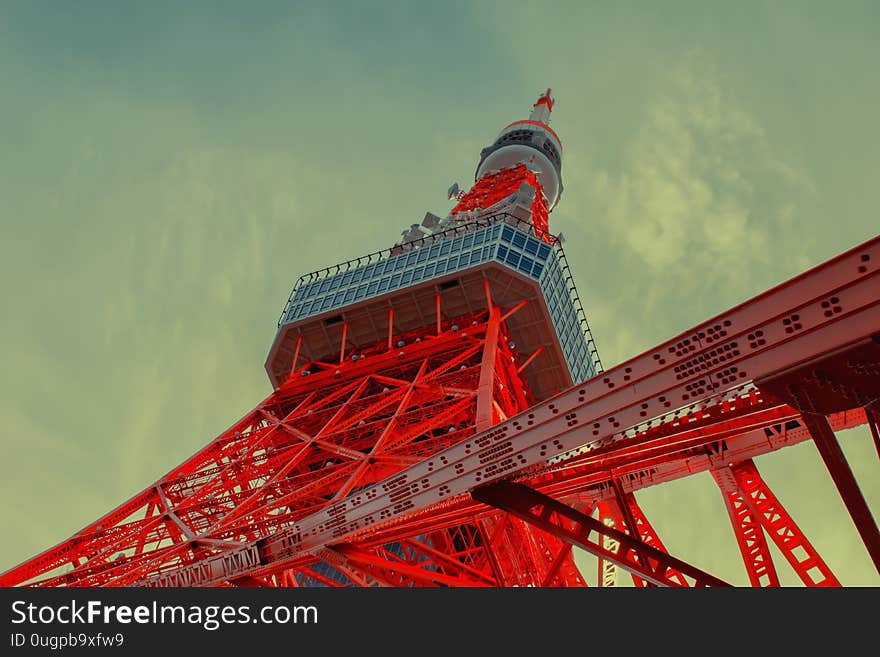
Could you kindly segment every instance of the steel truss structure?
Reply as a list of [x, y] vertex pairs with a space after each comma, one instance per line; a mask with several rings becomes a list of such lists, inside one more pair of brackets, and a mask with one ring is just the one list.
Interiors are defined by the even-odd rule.
[[[837, 586], [839, 581], [756, 470], [755, 457], [810, 439], [816, 445], [870, 556], [880, 571], [880, 533], [833, 432], [868, 423], [880, 456], [880, 237], [876, 237], [611, 369], [549, 397], [535, 400], [527, 376], [541, 352], [519, 353], [509, 331], [510, 320], [535, 300], [499, 306], [486, 277], [484, 307], [447, 318], [438, 291], [435, 316], [415, 330], [394, 331], [395, 308], [388, 304], [388, 338], [353, 346], [343, 315], [338, 350], [302, 364], [297, 341], [289, 374], [266, 399], [184, 463], [74, 536], [0, 575], [1, 586], [587, 586], [571, 552], [575, 546], [599, 557], [598, 586], [615, 586], [618, 568], [629, 572], [637, 586], [723, 586], [727, 583], [669, 553], [634, 497], [636, 491], [708, 470], [718, 485], [752, 586], [780, 585], [768, 544], [773, 542], [806, 586]], [[520, 164], [500, 172], [489, 171], [458, 203], [460, 212], [487, 210], [526, 189], [530, 210], [546, 226], [547, 204], [535, 172]], [[552, 103], [548, 92], [535, 106], [533, 120], [515, 123], [544, 126]], [[486, 158], [508, 149], [503, 136]], [[519, 146], [532, 137], [521, 131], [513, 133]]]
[[721, 584], [719, 580], [669, 555], [633, 498], [634, 490], [701, 471], [711, 471], [723, 495], [751, 584], [774, 586], [779, 582], [767, 545], [770, 537], [806, 585], [837, 585], [838, 581], [757, 472], [754, 457], [810, 438], [817, 443], [873, 559], [877, 560], [876, 529], [832, 432], [868, 422], [876, 432], [875, 400], [880, 396], [880, 238], [876, 238], [583, 384], [533, 405], [520, 373], [530, 362], [509, 346], [504, 321], [517, 309], [491, 306], [491, 290], [484, 310], [372, 345], [357, 361], [313, 362], [316, 373], [303, 378], [298, 371], [252, 411], [181, 466], [65, 542], [3, 574], [2, 585], [71, 586], [126, 585], [375, 585], [506, 586], [585, 585], [570, 555], [573, 544], [631, 573], [639, 585]]

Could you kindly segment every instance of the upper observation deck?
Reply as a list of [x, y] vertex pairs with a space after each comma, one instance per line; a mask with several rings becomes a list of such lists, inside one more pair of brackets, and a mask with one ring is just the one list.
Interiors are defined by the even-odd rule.
[[448, 229], [300, 277], [284, 308], [276, 336], [265, 365], [273, 386], [278, 387], [291, 372], [293, 356], [299, 343], [298, 361], [307, 362], [339, 353], [343, 329], [348, 353], [356, 356], [357, 347], [377, 342], [389, 336], [389, 321], [395, 335], [435, 323], [438, 309], [443, 319], [452, 319], [487, 307], [485, 284], [488, 280], [493, 303], [508, 308], [526, 301], [525, 306], [507, 319], [508, 332], [524, 358], [540, 350], [539, 354], [524, 372], [537, 401], [596, 374], [602, 368], [558, 238], [541, 233], [530, 223], [506, 211], [457, 225]]

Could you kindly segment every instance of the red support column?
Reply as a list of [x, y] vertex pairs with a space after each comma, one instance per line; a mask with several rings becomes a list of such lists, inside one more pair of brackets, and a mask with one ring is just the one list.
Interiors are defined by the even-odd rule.
[[345, 350], [347, 334], [347, 329], [348, 325], [346, 321], [343, 325], [341, 341], [340, 346], [340, 352], [339, 365], [343, 364], [345, 355]]
[[[475, 500], [506, 511], [532, 525], [585, 550], [610, 561], [654, 584], [661, 586], [679, 586], [678, 582], [672, 575], [676, 571], [693, 580], [693, 586], [730, 586], [727, 583], [687, 563], [650, 546], [626, 534], [607, 527], [601, 522], [522, 484], [503, 482], [477, 488], [470, 493]], [[605, 548], [602, 539], [606, 535], [618, 541], [619, 548], [615, 549]], [[590, 538], [593, 531], [597, 534], [598, 540]]]
[[[637, 540], [643, 540], [640, 536], [632, 513], [619, 479], [615, 478], [611, 480], [615, 496], [615, 506], [617, 511], [616, 528], [624, 531]], [[649, 587], [653, 585], [633, 574], [633, 582], [636, 587], [643, 588]], [[641, 555], [635, 555], [637, 559], [642, 560], [647, 558]]]
[[290, 375], [291, 377], [295, 374], [301, 346], [302, 342], [302, 334], [299, 334], [296, 344], [291, 366]]
[[754, 464], [750, 459], [735, 465], [730, 469], [734, 477], [737, 488], [751, 511], [756, 515], [764, 529], [780, 550], [806, 586], [840, 586], [839, 582], [789, 514], [760, 476]]
[[[614, 563], [599, 556], [598, 561], [598, 568], [597, 579], [599, 587], [615, 587], [617, 583], [617, 567]], [[619, 514], [613, 502], [609, 500], [602, 500], [597, 504], [598, 512], [598, 519], [606, 526], [610, 528], [616, 528], [616, 524]], [[619, 549], [619, 542], [609, 536], [602, 536], [602, 548], [608, 551], [615, 552]]]
[[485, 343], [481, 361], [477, 400], [476, 425], [477, 431], [483, 431], [493, 426], [493, 406], [495, 370], [495, 365], [500, 324], [500, 310], [497, 306], [490, 309], [488, 327], [486, 332]]
[[387, 347], [388, 351], [390, 352], [392, 348], [393, 324], [393, 306], [389, 310], [388, 326]]
[[[866, 419], [870, 429], [878, 456], [880, 459], [880, 431], [878, 431], [877, 420], [877, 414], [875, 410], [869, 406], [865, 406]], [[876, 402], [874, 404], [876, 407]]]
[[441, 298], [439, 292], [436, 296], [436, 333], [439, 337], [442, 331], [441, 312]]
[[[646, 544], [668, 554], [668, 552], [658, 535], [637, 503], [633, 493], [627, 493], [624, 498], [626, 502], [636, 527], [636, 535]], [[672, 570], [669, 574], [670, 577], [678, 581], [681, 586], [689, 586], [684, 576], [679, 572]]]
[[836, 439], [834, 432], [825, 416], [809, 413], [803, 413], [803, 420], [842, 498], [876, 568], [880, 573], [880, 532], [855, 478]]
[[533, 362], [533, 360], [543, 352], [544, 348], [543, 346], [539, 346], [517, 369], [518, 373], [522, 372], [527, 366]]
[[721, 492], [751, 585], [755, 587], [776, 587], [780, 585], [778, 577], [760, 519], [760, 515], [749, 505], [747, 496], [742, 492], [730, 467], [726, 467], [710, 471]]

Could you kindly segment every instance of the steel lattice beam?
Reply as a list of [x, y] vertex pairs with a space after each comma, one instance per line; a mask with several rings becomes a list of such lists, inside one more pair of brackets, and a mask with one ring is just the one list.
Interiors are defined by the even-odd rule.
[[750, 582], [753, 587], [779, 587], [779, 580], [760, 519], [760, 515], [749, 502], [747, 495], [742, 491], [730, 467], [726, 467], [710, 471], [720, 489]]
[[[727, 583], [689, 564], [622, 532], [612, 529], [601, 522], [524, 485], [504, 482], [477, 488], [472, 493], [474, 499], [512, 514], [525, 521], [578, 547], [603, 558], [658, 586], [680, 586], [677, 574], [681, 574], [693, 581], [693, 586], [729, 586]], [[603, 537], [611, 537], [618, 546], [606, 546]], [[597, 539], [590, 537], [595, 532]]]
[[[839, 582], [830, 569], [762, 478], [753, 462], [749, 460], [721, 470], [719, 477], [726, 486], [742, 499], [750, 511], [780, 550], [786, 559], [804, 583], [808, 586], [840, 586]], [[769, 569], [771, 563], [769, 553], [761, 555], [759, 565], [754, 567], [754, 574], [750, 570], [750, 578], [762, 572], [762, 566]], [[758, 557], [751, 551], [746, 562], [747, 569], [751, 567], [749, 561], [753, 561]]]

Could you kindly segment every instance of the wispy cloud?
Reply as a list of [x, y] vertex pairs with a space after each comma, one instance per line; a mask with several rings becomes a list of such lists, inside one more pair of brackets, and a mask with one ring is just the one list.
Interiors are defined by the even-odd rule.
[[[707, 307], [725, 308], [712, 301], [740, 300], [768, 286], [777, 271], [794, 268], [799, 251], [780, 249], [780, 237], [793, 230], [797, 203], [814, 192], [808, 176], [776, 153], [757, 120], [722, 86], [710, 56], [697, 49], [686, 54], [666, 72], [657, 87], [661, 90], [644, 105], [638, 124], [615, 166], [587, 160], [576, 154], [566, 154], [567, 185], [565, 214], [577, 216], [575, 229], [615, 247], [599, 254], [587, 271], [587, 286], [598, 286], [594, 273], [598, 268], [630, 274], [603, 281], [603, 290], [589, 293], [599, 322], [615, 323], [612, 355], [616, 360], [667, 336], [656, 330], [680, 331], [689, 324], [676, 319], [682, 315], [696, 322]], [[699, 311], [691, 315], [682, 305], [682, 300]], [[620, 334], [620, 323], [629, 325]]]

